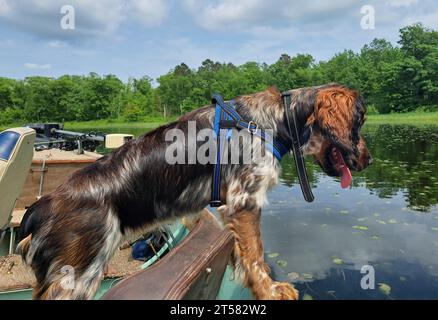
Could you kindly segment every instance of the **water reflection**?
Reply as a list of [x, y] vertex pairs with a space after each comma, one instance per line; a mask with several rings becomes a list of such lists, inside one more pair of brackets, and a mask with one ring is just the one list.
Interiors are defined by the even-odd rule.
[[[438, 298], [438, 209], [437, 205], [438, 187], [437, 178], [438, 168], [434, 162], [438, 157], [438, 127], [420, 128], [405, 126], [370, 126], [364, 131], [369, 148], [375, 160], [373, 164], [363, 172], [354, 174], [354, 182], [350, 190], [341, 190], [338, 179], [330, 178], [323, 174], [317, 165], [308, 162], [309, 177], [314, 187], [315, 203], [305, 203], [297, 182], [292, 159], [285, 159], [283, 166], [284, 172], [281, 183], [269, 196], [270, 203], [264, 212], [263, 221], [263, 234], [267, 256], [277, 279], [294, 282], [303, 295], [319, 299], [351, 299], [364, 298], [373, 299]], [[371, 265], [376, 269], [376, 290], [363, 290], [360, 285], [361, 274], [360, 270], [363, 265]]]
[[[438, 158], [438, 127], [427, 127], [423, 128], [407, 126], [396, 126], [383, 125], [366, 127], [363, 133], [366, 139], [368, 147], [374, 159], [373, 165], [362, 172], [354, 174], [353, 187], [363, 186], [381, 198], [391, 198], [401, 191], [411, 209], [422, 211], [427, 211], [438, 202], [438, 166], [436, 162]], [[288, 157], [283, 160], [283, 171], [282, 184], [290, 186], [298, 182], [293, 160]], [[307, 166], [309, 178], [314, 188], [318, 183], [318, 179], [321, 173], [319, 166], [315, 164], [308, 157]]]

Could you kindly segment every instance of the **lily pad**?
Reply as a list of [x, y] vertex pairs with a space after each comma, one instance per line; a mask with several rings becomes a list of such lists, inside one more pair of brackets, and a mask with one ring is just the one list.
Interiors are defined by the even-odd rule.
[[375, 235], [371, 236], [371, 239], [376, 240], [380, 239], [379, 238], [379, 237], [380, 236]]
[[307, 294], [304, 294], [302, 299], [305, 300], [313, 300], [313, 297], [310, 295], [306, 293]]
[[281, 267], [283, 268], [287, 266], [288, 262], [287, 264], [287, 261], [283, 260], [277, 260], [277, 264]]
[[400, 281], [405, 282], [406, 280], [407, 279], [403, 276], [400, 276], [400, 279], [399, 277]]
[[347, 210], [340, 210], [339, 213], [344, 214], [349, 214], [349, 211]]
[[376, 220], [377, 222], [381, 224], [386, 225], [386, 222], [382, 220]]
[[366, 226], [358, 226], [356, 225], [351, 227], [358, 230], [364, 230], [362, 231], [368, 230], [368, 227]]
[[300, 277], [298, 273], [294, 272], [291, 272], [287, 274], [287, 276], [290, 281], [294, 281], [299, 279]]
[[313, 279], [313, 275], [310, 273], [303, 273], [302, 275], [304, 279], [309, 279], [307, 280]]
[[397, 220], [395, 219], [390, 219], [389, 218], [388, 223], [392, 224], [396, 224], [397, 222]]
[[323, 228], [327, 227], [327, 224], [322, 224], [321, 227]]
[[268, 256], [270, 258], [275, 258], [279, 256], [279, 253], [269, 253]]
[[387, 284], [383, 283], [378, 283], [380, 292], [384, 294], [385, 295], [389, 295], [391, 291], [391, 287]]
[[438, 227], [431, 227], [431, 230], [434, 231], [438, 231]]
[[343, 264], [343, 260], [340, 258], [334, 258], [333, 261], [333, 263], [337, 265], [341, 265]]

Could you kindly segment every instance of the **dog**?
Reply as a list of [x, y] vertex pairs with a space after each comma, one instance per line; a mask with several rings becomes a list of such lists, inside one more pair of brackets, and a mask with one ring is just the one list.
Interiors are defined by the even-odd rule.
[[[207, 105], [183, 115], [176, 121], [160, 127], [133, 140], [101, 158], [94, 163], [75, 172], [52, 192], [44, 196], [32, 205], [25, 214], [19, 233], [20, 242], [18, 248], [24, 260], [34, 271], [36, 278], [33, 299], [91, 299], [97, 290], [109, 260], [120, 243], [135, 233], [143, 233], [160, 225], [200, 211], [209, 204], [212, 181], [213, 164], [168, 164], [165, 155], [170, 142], [164, 138], [169, 130], [179, 129], [187, 133], [189, 121], [195, 121], [197, 130], [213, 127], [215, 105]], [[290, 149], [291, 140], [284, 114], [295, 112], [303, 153], [313, 156], [324, 172], [331, 176], [343, 176], [345, 170], [361, 171], [373, 161], [360, 132], [365, 120], [366, 107], [358, 92], [337, 84], [328, 85], [290, 90], [292, 104], [284, 107], [281, 94], [274, 86], [260, 93], [240, 96], [235, 99], [237, 112], [247, 121], [254, 121], [260, 128], [272, 130], [274, 137]], [[225, 226], [236, 236], [233, 260], [243, 276], [244, 281], [257, 299], [298, 299], [298, 292], [291, 284], [278, 282], [271, 279], [268, 265], [265, 261], [260, 228], [261, 210], [266, 201], [266, 192], [277, 183], [281, 170], [279, 160], [254, 164], [223, 164], [221, 172], [220, 196], [223, 204], [218, 210]], [[75, 287], [63, 289], [64, 273], [60, 272], [64, 266], [73, 266]]]

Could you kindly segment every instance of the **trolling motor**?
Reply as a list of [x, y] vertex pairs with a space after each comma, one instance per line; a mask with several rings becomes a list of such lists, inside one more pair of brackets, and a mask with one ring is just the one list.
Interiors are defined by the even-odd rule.
[[93, 132], [85, 133], [63, 130], [63, 125], [58, 123], [47, 123], [43, 124], [27, 124], [23, 127], [28, 127], [35, 130], [37, 135], [35, 143], [35, 150], [38, 151], [55, 148], [67, 151], [77, 150], [77, 154], [83, 154], [84, 150], [94, 152], [99, 145], [103, 144], [105, 148], [117, 148], [133, 138], [133, 135], [127, 134], [105, 134], [101, 132]]

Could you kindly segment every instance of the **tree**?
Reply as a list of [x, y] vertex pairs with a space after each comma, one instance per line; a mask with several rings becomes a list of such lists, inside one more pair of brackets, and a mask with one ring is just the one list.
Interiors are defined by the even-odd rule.
[[8, 108], [12, 108], [13, 107], [13, 103], [14, 81], [10, 79], [4, 78], [0, 78], [0, 111], [4, 110]]
[[82, 76], [65, 75], [58, 78], [38, 77], [29, 77], [22, 80], [0, 78], [0, 123], [49, 121], [88, 120], [108, 118], [124, 118], [130, 121], [149, 115], [171, 116], [178, 115], [210, 103], [212, 94], [219, 93], [226, 99], [263, 90], [270, 85], [276, 85], [280, 91], [301, 87], [336, 82], [359, 90], [368, 104], [381, 113], [412, 111], [420, 107], [424, 110], [438, 110], [438, 32], [424, 27], [419, 23], [400, 29], [399, 47], [383, 39], [375, 39], [362, 47], [358, 54], [348, 49], [336, 54], [329, 60], [316, 63], [310, 54], [299, 54], [292, 56], [285, 53], [272, 65], [250, 61], [239, 66], [207, 59], [202, 62], [198, 69], [192, 69], [183, 62], [157, 79], [158, 86], [154, 89], [152, 79], [146, 76], [141, 78], [131, 78], [125, 83], [113, 75], [100, 75], [93, 73]]
[[[416, 106], [428, 106], [435, 109], [438, 104], [438, 81], [437, 76], [438, 54], [438, 32], [424, 27], [420, 24], [415, 24], [410, 26], [405, 27], [400, 30], [400, 41], [401, 49], [404, 53], [407, 61], [411, 67], [408, 71], [410, 76], [404, 79], [414, 84], [412, 93], [416, 97], [410, 97], [410, 102], [416, 103]], [[411, 71], [414, 68], [416, 72]]]
[[131, 101], [125, 106], [123, 114], [125, 121], [126, 119], [129, 123], [130, 122], [138, 121], [142, 114], [142, 112], [140, 108], [135, 102]]
[[381, 86], [380, 88], [381, 92], [380, 96], [381, 102], [379, 105], [379, 112], [383, 113], [396, 112], [405, 112], [415, 110], [419, 106], [420, 71], [422, 67], [421, 63], [413, 58], [403, 58], [401, 59], [384, 65], [382, 71]]
[[346, 50], [343, 52], [337, 54], [326, 63], [323, 68], [324, 82], [337, 82], [356, 89], [360, 89], [359, 70], [359, 56], [350, 50]]
[[417, 23], [400, 29], [400, 39], [398, 42], [401, 46], [401, 48], [407, 56], [411, 56], [418, 60], [422, 60], [429, 54], [435, 51], [438, 47], [438, 31], [431, 30], [424, 27], [421, 23]]
[[299, 54], [294, 57], [291, 57], [286, 54], [282, 54], [276, 63], [267, 67], [267, 82], [271, 85], [275, 85], [282, 91], [304, 86], [308, 86], [319, 82], [320, 78], [317, 72], [314, 72], [314, 58], [308, 54]]
[[182, 63], [183, 64], [178, 65], [174, 70], [165, 75], [158, 78], [159, 85], [158, 91], [160, 95], [160, 99], [163, 106], [167, 111], [169, 115], [174, 114], [181, 114], [181, 106], [184, 99], [188, 97], [193, 87], [193, 73], [186, 64]]

